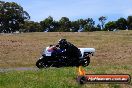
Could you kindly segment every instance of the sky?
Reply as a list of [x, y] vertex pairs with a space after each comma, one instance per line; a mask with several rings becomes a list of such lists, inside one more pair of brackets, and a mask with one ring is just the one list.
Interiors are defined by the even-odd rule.
[[93, 18], [97, 23], [100, 16], [105, 16], [107, 17], [107, 21], [114, 21], [121, 17], [127, 18], [130, 15], [132, 15], [132, 0], [3, 0], [6, 1], [11, 2], [15, 2], [22, 6], [24, 9], [24, 10], [28, 12], [31, 17], [30, 21], [31, 20], [36, 21], [38, 22], [43, 20], [49, 16], [51, 16], [56, 20], [58, 21], [62, 17], [67, 17], [71, 20], [74, 20], [72, 21], [82, 18], [82, 19]]

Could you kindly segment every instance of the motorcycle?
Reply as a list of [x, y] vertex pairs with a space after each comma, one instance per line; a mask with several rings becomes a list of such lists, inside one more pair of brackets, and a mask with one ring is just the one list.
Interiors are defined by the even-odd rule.
[[[93, 48], [77, 48], [73, 45], [68, 43], [67, 45], [67, 49], [66, 46], [66, 44], [63, 44], [64, 46], [62, 49], [60, 44], [60, 46], [55, 46], [51, 45], [51, 46], [45, 48], [43, 51], [42, 55], [36, 63], [36, 66], [41, 69], [41, 68], [56, 67], [61, 67], [76, 66], [88, 66], [90, 62], [90, 57], [94, 55], [95, 51], [95, 49]], [[73, 47], [75, 48], [70, 48]]]

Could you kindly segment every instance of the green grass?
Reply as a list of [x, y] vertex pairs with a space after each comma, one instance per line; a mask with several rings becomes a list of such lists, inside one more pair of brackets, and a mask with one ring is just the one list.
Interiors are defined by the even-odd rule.
[[[0, 88], [125, 88], [130, 88], [132, 87], [132, 83], [130, 84], [89, 84], [81, 85], [76, 82], [77, 74], [77, 68], [73, 67], [68, 67], [66, 68], [51, 68], [45, 69], [34, 71], [18, 71], [2, 72], [0, 76]], [[122, 68], [117, 66], [112, 67], [112, 66], [101, 67], [97, 67], [89, 66], [90, 67], [85, 67], [86, 73], [89, 74], [109, 74], [118, 73], [116, 74], [122, 73]], [[129, 72], [130, 72], [131, 68], [132, 67], [127, 67], [127, 69], [125, 68], [123, 68]], [[131, 74], [132, 76], [132, 73]]]
[[64, 87], [62, 88], [74, 87], [74, 88], [78, 87], [78, 86], [75, 80], [75, 76], [76, 76], [74, 71], [70, 71], [70, 70], [74, 70], [73, 68], [57, 69], [52, 68], [43, 70], [35, 71], [14, 71], [6, 73], [1, 73], [1, 84], [0, 88], [60, 88]]

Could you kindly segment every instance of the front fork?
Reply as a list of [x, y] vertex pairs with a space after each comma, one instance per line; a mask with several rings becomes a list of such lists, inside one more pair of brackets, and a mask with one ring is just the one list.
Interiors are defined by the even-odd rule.
[[43, 56], [42, 56], [38, 59], [43, 59]]

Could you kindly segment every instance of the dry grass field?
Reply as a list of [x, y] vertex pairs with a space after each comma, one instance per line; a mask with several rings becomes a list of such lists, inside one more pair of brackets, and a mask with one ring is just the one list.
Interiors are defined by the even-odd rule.
[[[91, 62], [90, 65], [84, 69], [87, 71], [88, 74], [130, 74], [132, 76], [132, 31], [103, 32], [82, 32], [82, 33], [73, 33], [73, 32], [69, 32], [69, 33], [59, 33], [59, 32], [56, 32], [56, 33], [22, 33], [22, 34], [0, 34], [0, 68], [35, 67], [35, 64], [38, 59], [41, 56], [41, 53], [44, 47], [45, 48], [47, 46], [51, 44], [56, 44], [57, 42], [60, 38], [66, 38], [70, 42], [79, 47], [92, 47], [96, 49], [95, 56], [91, 57]], [[72, 70], [76, 68], [69, 68], [69, 70], [66, 68], [58, 70], [54, 70], [51, 68], [52, 70], [49, 69], [49, 71], [48, 74], [49, 74], [49, 72], [56, 72], [55, 74], [58, 75], [58, 78], [53, 76], [52, 80], [54, 84], [53, 85], [48, 83], [44, 85], [45, 84], [41, 85], [36, 83], [36, 81], [32, 76], [34, 77], [37, 76], [39, 79], [37, 80], [42, 83], [42, 81], [47, 81], [48, 79], [43, 79], [38, 76], [39, 74], [40, 76], [46, 74], [46, 71], [34, 73], [34, 72], [21, 72], [19, 73], [18, 71], [17, 73], [9, 73], [9, 74], [6, 74], [8, 76], [13, 75], [15, 77], [19, 75], [20, 77], [22, 76], [22, 79], [25, 77], [24, 79], [30, 81], [31, 83], [36, 83], [35, 85], [31, 84], [32, 87], [37, 87], [36, 84], [38, 85], [38, 87], [43, 87], [44, 88], [44, 86], [46, 87], [46, 86], [51, 85], [51, 88], [53, 87], [56, 86], [56, 88], [59, 87], [61, 88], [62, 87], [68, 88], [68, 87], [79, 88], [79, 86], [77, 86], [75, 80], [72, 77], [75, 77], [75, 72], [71, 72], [71, 74], [67, 73], [67, 71], [69, 72], [72, 69]], [[86, 88], [86, 87], [91, 88], [92, 86], [93, 88], [132, 88], [132, 83], [128, 85], [127, 84], [113, 84], [112, 86], [111, 84], [106, 84], [85, 85], [85, 86], [82, 86], [82, 88]], [[66, 76], [64, 78], [67, 79], [62, 82], [62, 84], [55, 85], [56, 84], [56, 81], [59, 78], [59, 74], [63, 75], [61, 77]], [[9, 79], [5, 77], [3, 77], [3, 80], [7, 80], [8, 79], [9, 82], [11, 82], [9, 85], [6, 86], [10, 87], [10, 86], [13, 86], [13, 85], [11, 81], [9, 81]], [[31, 75], [31, 78], [29, 80], [25, 74]], [[60, 73], [60, 71], [64, 71], [66, 74]], [[25, 88], [30, 88], [28, 87], [30, 84], [27, 84], [27, 86]], [[23, 88], [24, 87], [24, 84], [20, 88]], [[19, 86], [16, 86], [14, 88], [18, 88]], [[70, 84], [70, 82], [73, 82], [73, 84]], [[50, 77], [50, 75], [48, 75], [47, 77]], [[20, 81], [20, 83], [24, 83]], [[20, 74], [23, 74], [20, 76]], [[69, 75], [70, 77], [67, 77]], [[13, 77], [11, 79], [14, 79]], [[65, 84], [65, 83], [68, 83], [68, 84]], [[5, 74], [2, 75], [4, 76]], [[18, 81], [14, 82], [15, 83]], [[70, 79], [70, 81], [68, 81]], [[54, 79], [55, 81], [53, 81]], [[69, 84], [70, 86], [68, 86]]]
[[132, 31], [119, 31], [117, 32], [94, 32], [74, 33], [35, 33], [15, 34], [4, 34], [6, 35], [1, 34], [0, 37], [0, 68], [2, 68], [9, 67], [7, 68], [14, 67], [20, 67], [35, 66], [35, 64], [36, 60], [41, 56], [42, 49], [51, 44], [56, 44], [59, 39], [61, 38], [65, 38], [72, 43], [79, 47], [92, 47], [96, 49], [96, 53], [94, 57], [91, 58], [91, 65], [96, 67], [97, 66], [121, 66], [126, 66], [131, 67], [132, 63]]

